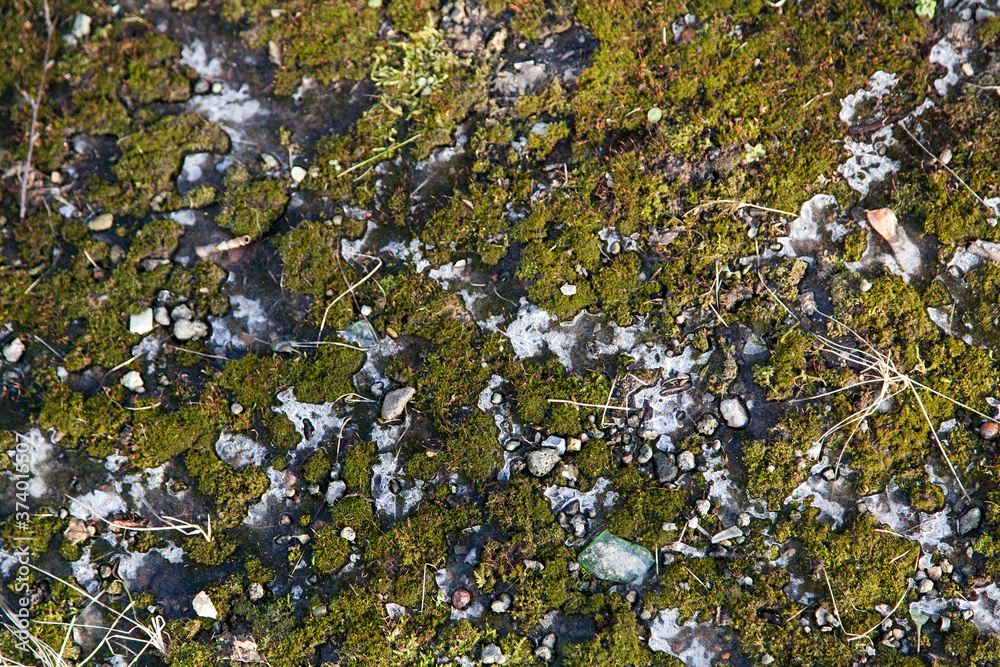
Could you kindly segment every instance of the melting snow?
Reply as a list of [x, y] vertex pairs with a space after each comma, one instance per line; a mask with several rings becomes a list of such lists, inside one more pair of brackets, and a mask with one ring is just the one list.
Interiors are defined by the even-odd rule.
[[661, 610], [650, 628], [649, 646], [651, 650], [667, 653], [679, 659], [688, 667], [710, 667], [718, 652], [713, 646], [717, 644], [718, 635], [710, 623], [700, 623], [690, 620], [681, 625], [677, 623], [680, 613], [679, 608]]

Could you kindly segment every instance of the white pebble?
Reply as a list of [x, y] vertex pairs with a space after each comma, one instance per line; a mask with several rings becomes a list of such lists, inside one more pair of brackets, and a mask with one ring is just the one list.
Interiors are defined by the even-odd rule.
[[570, 284], [564, 284], [560, 289], [561, 293], [566, 296], [572, 296], [577, 293], [577, 289], [576, 285]]
[[291, 168], [291, 176], [293, 180], [297, 183], [301, 183], [305, 179], [307, 175], [307, 171], [302, 167], [297, 165]]
[[144, 393], [144, 383], [140, 374], [136, 371], [130, 371], [123, 376], [120, 381], [121, 385], [130, 390], [137, 393]]
[[21, 358], [26, 348], [26, 347], [20, 338], [15, 338], [13, 341], [3, 348], [2, 354], [7, 362], [13, 364], [18, 362]]
[[152, 331], [154, 326], [154, 317], [152, 308], [148, 308], [137, 315], [130, 315], [130, 332], [134, 334], [144, 335]]

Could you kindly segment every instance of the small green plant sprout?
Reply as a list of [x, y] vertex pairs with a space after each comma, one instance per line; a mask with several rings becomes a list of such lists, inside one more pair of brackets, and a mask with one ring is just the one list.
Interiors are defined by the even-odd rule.
[[209, 514], [205, 527], [166, 515], [161, 516], [154, 513], [154, 517], [167, 525], [157, 526], [150, 526], [144, 521], [113, 521], [104, 518], [87, 504], [70, 496], [66, 497], [71, 501], [87, 509], [94, 516], [106, 523], [111, 529], [138, 532], [161, 532], [175, 530], [188, 537], [200, 535], [208, 542], [212, 542], [212, 533], [211, 518]]
[[658, 123], [662, 119], [663, 115], [662, 110], [658, 107], [653, 107], [648, 110], [647, 115], [647, 120], [651, 123]]
[[756, 145], [745, 144], [744, 147], [745, 148], [744, 161], [747, 165], [761, 160], [766, 157], [766, 151], [760, 142], [755, 144]]
[[917, 16], [930, 19], [934, 17], [936, 10], [936, 0], [917, 0], [915, 12]]
[[861, 345], [855, 346], [840, 343], [827, 336], [808, 331], [789, 308], [767, 285], [761, 275], [761, 281], [771, 296], [797, 321], [804, 332], [819, 342], [822, 349], [859, 371], [859, 380], [849, 385], [792, 402], [798, 402], [817, 399], [863, 387], [876, 387], [879, 393], [859, 409], [834, 425], [819, 437], [816, 442], [822, 446], [833, 435], [843, 430], [851, 428], [843, 443], [834, 469], [838, 472], [844, 453], [854, 436], [870, 416], [877, 412], [892, 399], [902, 394], [910, 394], [914, 398], [934, 441], [963, 495], [967, 498], [968, 494], [940, 439], [921, 398], [921, 393], [930, 394], [942, 398], [963, 409], [989, 420], [989, 416], [934, 389], [918, 381], [898, 367], [890, 355], [877, 349], [857, 332], [835, 318], [818, 310], [815, 313], [843, 328]]
[[422, 98], [429, 96], [445, 82], [461, 62], [446, 45], [443, 33], [434, 27], [430, 19], [427, 25], [420, 31], [410, 34], [408, 42], [391, 42], [385, 47], [379, 47], [376, 52], [371, 75], [374, 83], [384, 93], [381, 102], [398, 116], [404, 116], [403, 106], [409, 110], [409, 118], [418, 115]]
[[[119, 655], [123, 652], [131, 657], [127, 667], [135, 665], [150, 647], [164, 656], [168, 655], [168, 637], [165, 633], [166, 622], [161, 615], [153, 614], [145, 624], [135, 614], [135, 602], [129, 595], [129, 601], [123, 610], [119, 610], [101, 601], [104, 591], [91, 594], [74, 583], [28, 563], [30, 568], [45, 576], [63, 584], [74, 593], [88, 600], [88, 605], [71, 619], [69, 623], [52, 621], [32, 620], [32, 624], [62, 626], [67, 629], [58, 649], [30, 632], [30, 624], [26, 624], [0, 595], [0, 628], [10, 632], [19, 639], [18, 648], [28, 653], [37, 661], [32, 664], [44, 667], [82, 667], [94, 662], [103, 649]], [[88, 655], [80, 659], [71, 643], [76, 628], [99, 631], [101, 638]], [[109, 625], [93, 625], [77, 622], [78, 618], [91, 607], [99, 607], [111, 620]], [[24, 664], [0, 653], [0, 667], [20, 667]]]

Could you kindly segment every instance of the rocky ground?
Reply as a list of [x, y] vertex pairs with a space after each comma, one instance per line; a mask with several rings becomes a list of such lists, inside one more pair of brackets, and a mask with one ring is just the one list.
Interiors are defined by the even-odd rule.
[[346, 665], [988, 665], [1000, 662], [1000, 491], [994, 475], [1000, 407], [1000, 235], [998, 11], [992, 0], [695, 1], [186, 0], [14, 2], [0, 14], [0, 393], [0, 571], [5, 587], [0, 652], [3, 664]]

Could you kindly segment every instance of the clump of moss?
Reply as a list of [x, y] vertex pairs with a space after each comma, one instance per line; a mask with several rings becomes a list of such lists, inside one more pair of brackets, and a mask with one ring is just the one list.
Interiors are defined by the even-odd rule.
[[326, 479], [329, 474], [331, 468], [331, 464], [328, 455], [324, 449], [317, 449], [303, 464], [303, 478], [310, 483], [317, 483]]
[[241, 163], [236, 163], [227, 170], [225, 176], [225, 191], [221, 201], [222, 209], [216, 219], [216, 223], [237, 235], [258, 238], [269, 231], [274, 221], [283, 215], [289, 199], [286, 190], [285, 184], [281, 181], [255, 178], [247, 167]]

